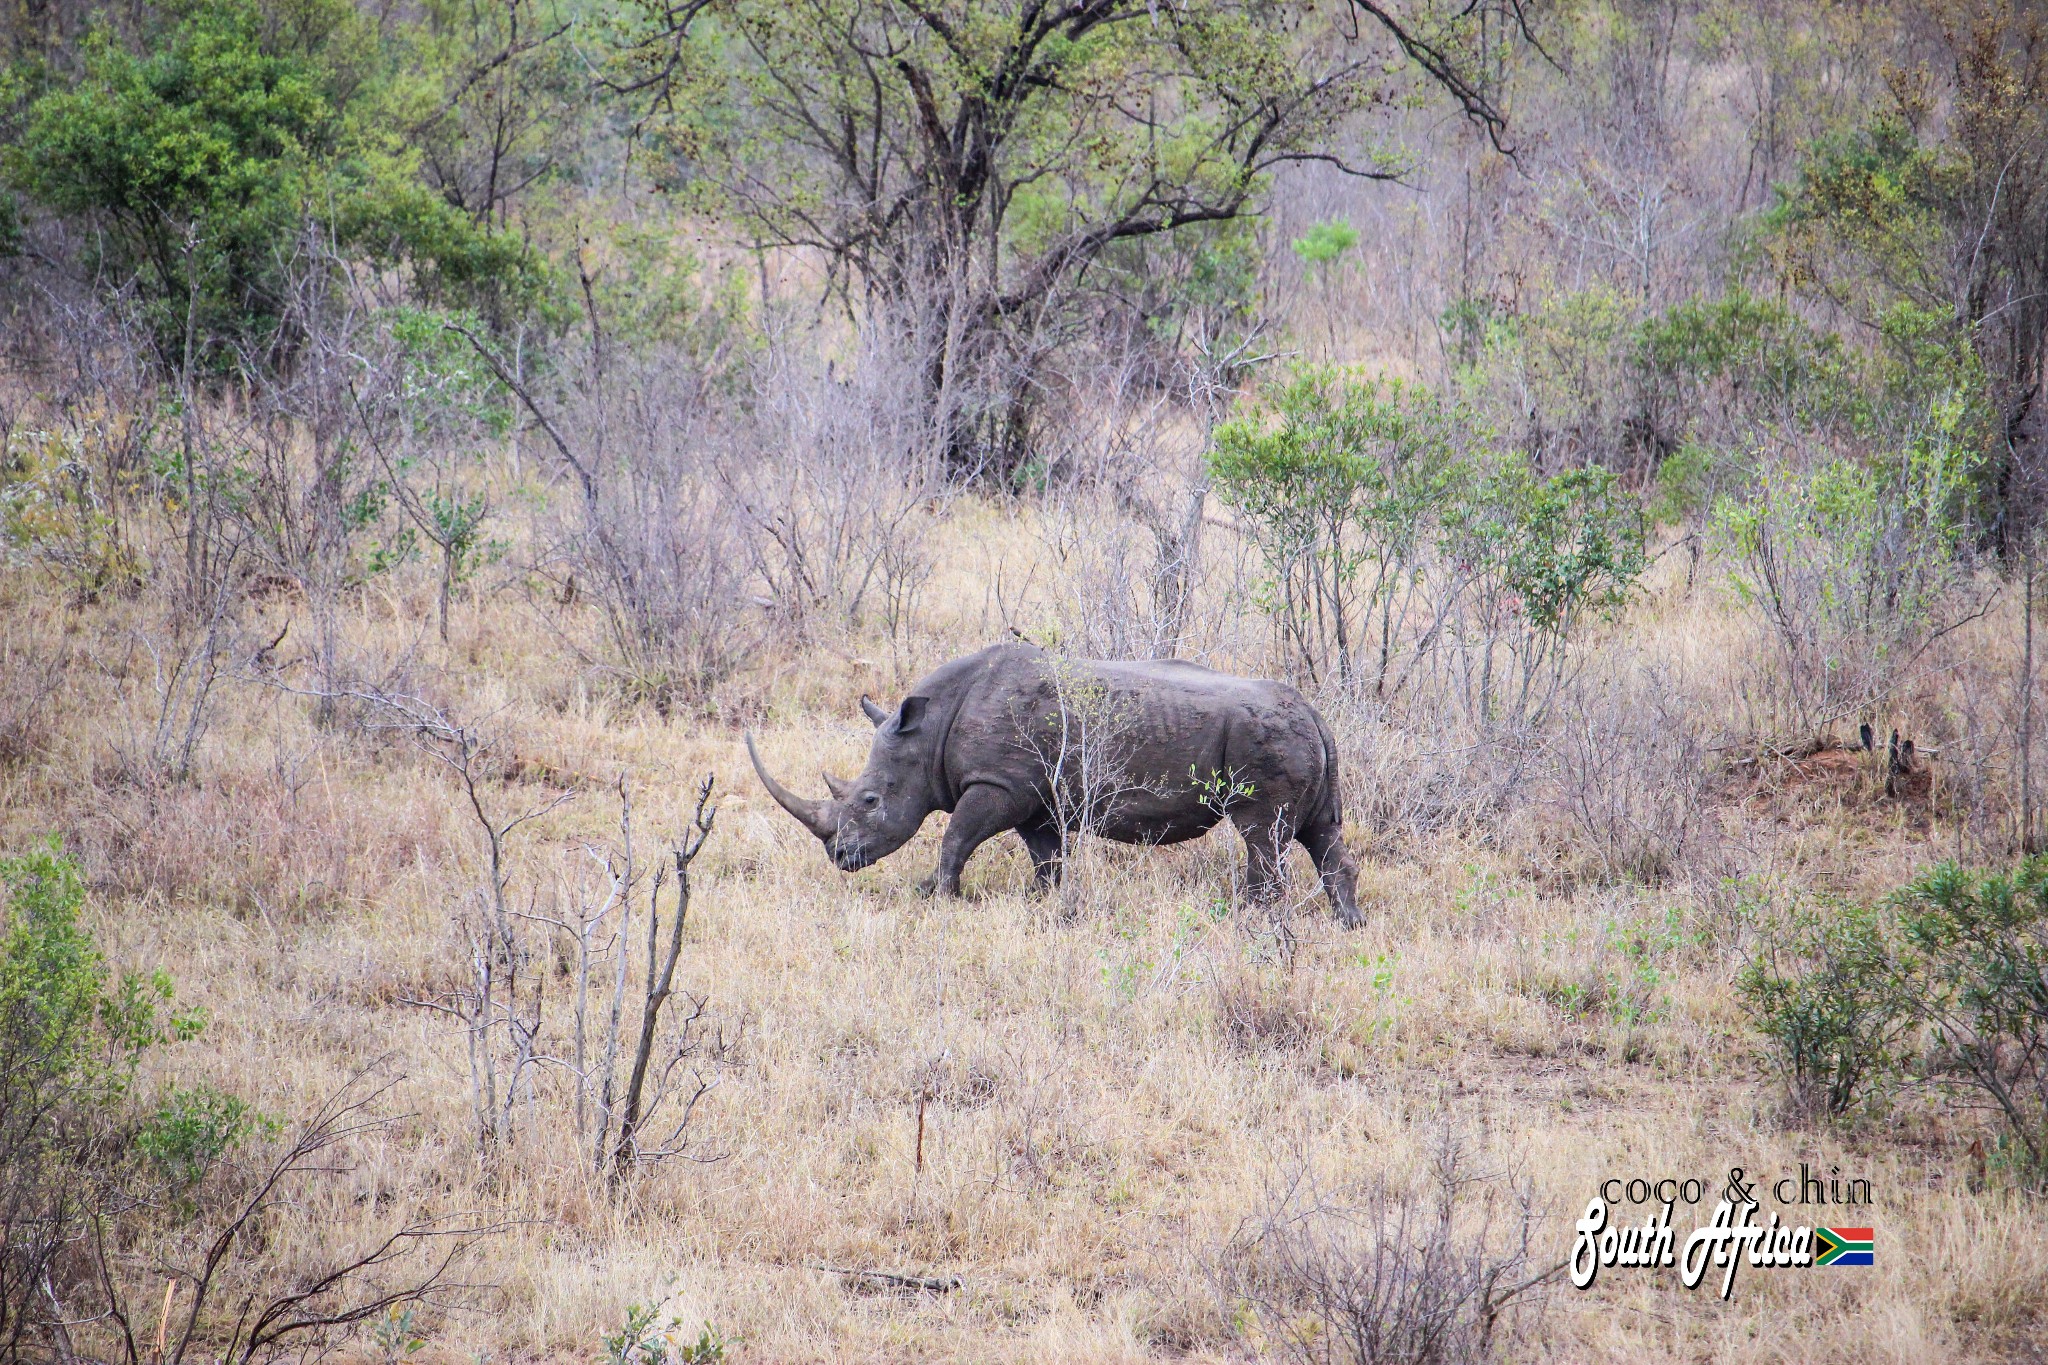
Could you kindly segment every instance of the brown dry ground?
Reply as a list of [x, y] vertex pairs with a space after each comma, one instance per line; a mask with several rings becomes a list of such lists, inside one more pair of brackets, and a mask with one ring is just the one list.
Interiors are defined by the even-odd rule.
[[[1432, 1133], [1449, 1124], [1533, 1186], [1546, 1261], [1564, 1257], [1571, 1222], [1603, 1177], [1697, 1175], [1716, 1191], [1732, 1165], [1773, 1179], [1803, 1161], [1871, 1179], [1876, 1207], [1821, 1221], [1876, 1225], [1875, 1269], [1743, 1272], [1732, 1301], [1680, 1289], [1671, 1272], [1609, 1271], [1589, 1294], [1559, 1286], [1514, 1324], [1517, 1358], [1902, 1361], [2031, 1357], [2048, 1283], [2048, 1224], [2018, 1195], [1968, 1190], [1970, 1117], [1912, 1096], [1885, 1123], [1824, 1130], [1786, 1126], [1735, 989], [1745, 897], [1775, 886], [1875, 895], [1946, 849], [1924, 801], [1884, 801], [1858, 759], [1719, 780], [1714, 813], [1729, 852], [1716, 869], [1661, 888], [1605, 885], [1556, 873], [1540, 837], [1397, 839], [1355, 827], [1370, 925], [1347, 934], [1328, 921], [1299, 862], [1291, 965], [1260, 912], [1228, 905], [1238, 846], [1222, 834], [1168, 851], [1089, 850], [1068, 916], [1030, 894], [1027, 860], [1011, 839], [976, 857], [960, 902], [918, 896], [944, 818], [876, 869], [846, 877], [762, 793], [746, 766], [737, 726], [622, 704], [576, 666], [513, 592], [459, 600], [451, 649], [433, 640], [427, 587], [366, 589], [347, 609], [350, 646], [368, 660], [414, 654], [421, 686], [466, 715], [488, 717], [510, 762], [486, 794], [508, 812], [572, 788], [578, 796], [517, 835], [515, 894], [542, 903], [587, 874], [585, 845], [614, 835], [613, 778], [629, 778], [645, 837], [678, 827], [697, 776], [716, 772], [722, 795], [680, 971], [739, 1045], [691, 1131], [704, 1162], [669, 1162], [617, 1202], [579, 1169], [551, 1089], [495, 1175], [480, 1170], [468, 1131], [462, 1044], [443, 1019], [403, 1002], [459, 982], [463, 966], [452, 915], [477, 883], [477, 845], [444, 770], [403, 746], [316, 725], [307, 702], [257, 680], [226, 682], [192, 783], [143, 782], [123, 772], [148, 724], [152, 673], [131, 632], [160, 621], [146, 601], [69, 604], [33, 569], [0, 573], [0, 641], [12, 690], [27, 691], [31, 661], [65, 661], [31, 754], [0, 769], [0, 831], [8, 848], [55, 829], [91, 870], [93, 925], [120, 964], [164, 966], [212, 1019], [206, 1034], [151, 1063], [150, 1086], [209, 1079], [289, 1118], [374, 1061], [401, 1078], [385, 1107], [406, 1114], [271, 1250], [283, 1262], [414, 1211], [486, 1207], [520, 1221], [479, 1249], [466, 1275], [500, 1290], [494, 1308], [430, 1323], [423, 1360], [587, 1360], [630, 1303], [661, 1302], [685, 1326], [716, 1322], [744, 1361], [1232, 1359], [1250, 1352], [1214, 1291], [1215, 1255], [1274, 1180], [1304, 1159], [1334, 1185], [1416, 1170]], [[857, 769], [867, 744], [855, 697], [899, 691], [887, 641], [850, 639], [759, 662], [749, 695], [766, 756], [803, 790], [820, 768]], [[1028, 511], [964, 505], [933, 531], [944, 564], [918, 635], [898, 651], [909, 674], [996, 635], [981, 546], [1029, 558]], [[1732, 673], [1748, 635], [1729, 604], [1660, 573], [1622, 628], [1631, 645], [1708, 684]], [[860, 1292], [820, 1265], [960, 1276], [948, 1296]], [[1644, 981], [1652, 1017], [1631, 1023], [1611, 997]], [[921, 1173], [915, 1169], [916, 1091], [930, 1087]], [[303, 608], [283, 595], [263, 607], [267, 635]]]

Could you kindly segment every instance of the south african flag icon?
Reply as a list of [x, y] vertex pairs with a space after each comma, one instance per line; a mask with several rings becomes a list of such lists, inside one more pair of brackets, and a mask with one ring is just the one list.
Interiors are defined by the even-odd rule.
[[1818, 1266], [1874, 1266], [1874, 1229], [1869, 1227], [1857, 1228], [1815, 1228], [1814, 1233], [1814, 1264]]

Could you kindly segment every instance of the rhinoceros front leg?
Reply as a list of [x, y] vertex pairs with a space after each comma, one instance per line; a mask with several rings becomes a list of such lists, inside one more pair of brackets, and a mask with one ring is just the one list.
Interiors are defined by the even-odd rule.
[[1030, 795], [1015, 793], [987, 784], [972, 784], [961, 794], [942, 840], [938, 867], [922, 889], [949, 896], [960, 896], [960, 877], [967, 859], [988, 839], [1031, 820], [1036, 802]]

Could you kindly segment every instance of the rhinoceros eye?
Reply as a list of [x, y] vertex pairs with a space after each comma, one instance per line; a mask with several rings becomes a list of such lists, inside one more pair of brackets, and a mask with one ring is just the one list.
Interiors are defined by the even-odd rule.
[[873, 792], [869, 792], [863, 795], [862, 801], [864, 805], [871, 808], [878, 805], [880, 799], [878, 794]]

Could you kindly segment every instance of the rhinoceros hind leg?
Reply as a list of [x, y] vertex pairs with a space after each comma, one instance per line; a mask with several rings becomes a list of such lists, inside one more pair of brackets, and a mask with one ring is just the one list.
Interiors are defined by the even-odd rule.
[[1307, 825], [1296, 835], [1316, 863], [1324, 889], [1341, 924], [1348, 929], [1361, 927], [1364, 921], [1356, 901], [1357, 861], [1343, 841], [1340, 827], [1332, 820]]
[[1058, 825], [1049, 820], [1042, 820], [1036, 823], [1020, 825], [1017, 829], [1033, 861], [1035, 884], [1042, 891], [1056, 885], [1060, 879], [1064, 849], [1064, 837]]
[[1257, 815], [1246, 812], [1232, 815], [1245, 844], [1247, 855], [1247, 894], [1252, 903], [1263, 905], [1277, 900], [1285, 889], [1284, 853], [1293, 836], [1282, 815]]

